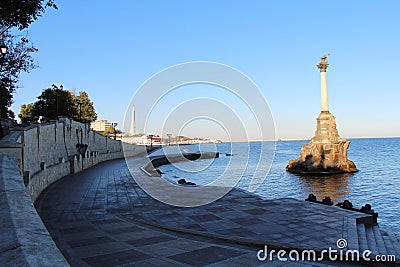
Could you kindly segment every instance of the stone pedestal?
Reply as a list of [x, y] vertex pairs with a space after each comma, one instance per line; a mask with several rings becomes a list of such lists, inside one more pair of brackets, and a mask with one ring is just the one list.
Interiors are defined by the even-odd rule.
[[347, 173], [357, 172], [358, 171], [355, 165], [352, 161], [347, 159], [347, 151], [350, 141], [340, 137], [336, 128], [335, 117], [328, 111], [322, 111], [317, 118], [317, 129], [314, 136], [308, 144], [304, 144], [300, 155], [297, 160], [291, 160], [287, 166], [286, 170], [293, 173], [314, 174], [324, 174]]

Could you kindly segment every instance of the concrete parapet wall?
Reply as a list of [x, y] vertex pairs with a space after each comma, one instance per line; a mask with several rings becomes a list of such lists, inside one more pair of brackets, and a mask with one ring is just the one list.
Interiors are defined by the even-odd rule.
[[56, 246], [38, 214], [37, 213], [22, 181], [17, 159], [6, 155], [0, 155], [0, 225], [1, 229], [0, 234], [0, 266], [69, 266], [67, 262]]
[[32, 200], [36, 200], [40, 193], [51, 184], [55, 182], [62, 177], [67, 176], [70, 172], [70, 162], [69, 161], [54, 165], [53, 165], [37, 173], [32, 177], [31, 177], [26, 189], [28, 193]]
[[[104, 161], [130, 156], [134, 156], [144, 152], [146, 147], [129, 144], [123, 144], [119, 141], [111, 139], [90, 130], [89, 125], [76, 122], [67, 118], [59, 118], [59, 120], [43, 124], [37, 124], [24, 128], [11, 128], [10, 133], [0, 141], [0, 246], [0, 266], [69, 266], [66, 261], [55, 245], [52, 239], [35, 210], [33, 203], [41, 193], [50, 185], [65, 176], [84, 170]], [[82, 154], [78, 153], [77, 143], [87, 145], [87, 150]]]
[[[142, 152], [144, 148], [131, 144], [124, 144], [122, 149], [122, 141], [114, 140], [90, 130], [90, 125], [77, 122], [65, 117], [60, 117], [59, 120], [41, 124], [36, 124], [23, 128], [12, 128], [9, 135], [3, 138], [0, 143], [0, 153], [16, 157], [18, 161], [23, 179], [32, 201], [35, 201], [42, 191], [57, 180], [69, 174], [78, 172], [104, 161], [124, 157], [123, 147], [125, 151], [125, 155], [134, 156]], [[82, 155], [78, 153], [77, 143], [87, 145], [87, 151]]]

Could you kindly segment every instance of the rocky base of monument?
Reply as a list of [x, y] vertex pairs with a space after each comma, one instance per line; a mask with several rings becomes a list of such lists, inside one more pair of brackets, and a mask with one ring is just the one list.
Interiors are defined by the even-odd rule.
[[334, 162], [324, 159], [319, 156], [308, 155], [304, 161], [300, 160], [293, 160], [289, 161], [289, 163], [286, 167], [286, 171], [297, 174], [307, 174], [322, 175], [331, 174], [350, 173], [359, 172], [355, 165], [350, 159], [343, 163]]
[[358, 171], [353, 161], [347, 159], [347, 151], [350, 144], [350, 141], [340, 137], [336, 128], [335, 116], [328, 112], [321, 112], [317, 119], [317, 128], [315, 136], [311, 140], [309, 144], [304, 144], [300, 155], [297, 160], [290, 160], [288, 165], [286, 166], [286, 170], [293, 173], [304, 174], [328, 174], [349, 173], [353, 173]]

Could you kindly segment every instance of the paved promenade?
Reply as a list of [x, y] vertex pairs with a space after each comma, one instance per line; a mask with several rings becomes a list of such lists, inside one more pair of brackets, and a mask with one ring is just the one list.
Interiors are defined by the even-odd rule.
[[[314, 249], [318, 251], [330, 248], [337, 249], [336, 241], [342, 237], [348, 241], [348, 249], [374, 249], [373, 254], [395, 254], [399, 257], [400, 253], [396, 234], [381, 231], [378, 226], [371, 228], [362, 224], [364, 235], [355, 219], [365, 215], [359, 213], [293, 199], [265, 200], [259, 197], [240, 190], [234, 190], [222, 199], [207, 205], [195, 208], [181, 208], [170, 206], [155, 200], [142, 191], [131, 176], [124, 160], [115, 160], [103, 163], [75, 175], [66, 177], [50, 187], [41, 195], [36, 203], [36, 207], [58, 247], [72, 266], [208, 266], [266, 266], [346, 266], [352, 264], [347, 263], [323, 261], [319, 262], [286, 262], [278, 261], [275, 254], [272, 262], [268, 259], [264, 262], [257, 260], [257, 252], [267, 244], [269, 249]], [[134, 174], [150, 179], [162, 179], [147, 177], [138, 167], [145, 165], [146, 159], [142, 157], [129, 159], [138, 166]], [[369, 230], [376, 232], [374, 240], [368, 234]]]

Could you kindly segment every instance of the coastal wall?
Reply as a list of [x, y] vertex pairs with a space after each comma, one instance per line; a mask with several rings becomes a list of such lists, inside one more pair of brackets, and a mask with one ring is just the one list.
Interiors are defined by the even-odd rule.
[[156, 168], [160, 166], [174, 163], [179, 162], [192, 161], [200, 159], [204, 159], [217, 158], [219, 157], [219, 152], [193, 152], [195, 153], [173, 154], [164, 154], [156, 156], [150, 157], [150, 162], [149, 162], [142, 167], [142, 171], [144, 171], [147, 175], [152, 176], [159, 177], [161, 176], [159, 172], [158, 172]]
[[27, 193], [25, 187], [22, 182], [17, 159], [9, 156], [0, 154], [0, 237], [0, 266], [69, 266], [66, 260], [56, 246], [38, 214], [37, 213], [30, 198]]
[[[10, 133], [0, 141], [0, 227], [0, 265], [37, 266], [63, 266], [68, 264], [56, 247], [36, 211], [33, 204], [37, 198], [49, 185], [70, 174], [76, 173], [95, 165], [101, 162], [119, 158], [138, 155], [145, 152], [146, 147], [129, 144], [124, 144], [120, 141], [114, 140], [90, 130], [90, 126], [61, 116], [58, 120], [42, 124], [35, 124], [28, 127], [11, 128]], [[77, 150], [79, 146], [87, 148], [81, 151]]]
[[[114, 140], [90, 130], [90, 126], [87, 124], [80, 123], [64, 117], [60, 117], [58, 121], [57, 120], [42, 124], [35, 124], [31, 126], [23, 128], [12, 128], [9, 135], [5, 136], [0, 143], [0, 153], [9, 155], [17, 158], [23, 180], [33, 203], [43, 190], [56, 181], [64, 176], [78, 172], [104, 161], [110, 160], [123, 157], [122, 145], [121, 141]], [[130, 156], [136, 155], [144, 151], [144, 147], [131, 144], [124, 144], [125, 155]], [[86, 151], [82, 154], [78, 153], [77, 144], [87, 145]]]

